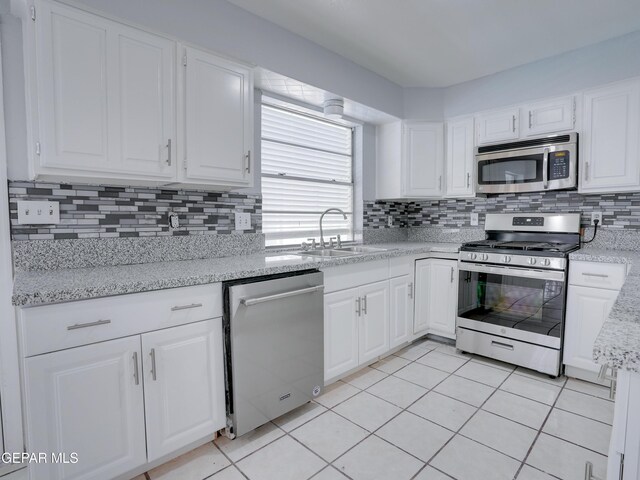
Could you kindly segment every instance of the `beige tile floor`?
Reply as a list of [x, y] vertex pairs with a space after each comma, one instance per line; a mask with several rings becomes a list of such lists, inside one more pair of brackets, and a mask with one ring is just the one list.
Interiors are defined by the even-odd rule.
[[431, 341], [424, 341], [413, 345], [333, 385], [318, 399], [236, 440], [221, 438], [146, 474], [150, 480], [305, 480], [372, 479], [415, 480], [509, 480], [583, 480], [585, 461], [592, 461], [597, 477], [605, 478], [606, 457], [613, 415], [613, 403], [608, 401], [608, 389], [572, 379], [556, 379], [479, 357], [463, 355], [452, 347]]

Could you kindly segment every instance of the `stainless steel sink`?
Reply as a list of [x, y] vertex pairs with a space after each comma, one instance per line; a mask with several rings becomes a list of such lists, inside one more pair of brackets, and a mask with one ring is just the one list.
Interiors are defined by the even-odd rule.
[[348, 251], [340, 251], [336, 249], [314, 249], [316, 250], [311, 250], [296, 252], [297, 255], [306, 256], [310, 256], [323, 258], [327, 258], [344, 257], [357, 255], [360, 253]]
[[352, 252], [357, 254], [376, 253], [388, 251], [388, 249], [378, 248], [374, 247], [356, 246], [349, 246], [347, 247], [343, 247], [335, 249], [336, 251], [345, 252]]

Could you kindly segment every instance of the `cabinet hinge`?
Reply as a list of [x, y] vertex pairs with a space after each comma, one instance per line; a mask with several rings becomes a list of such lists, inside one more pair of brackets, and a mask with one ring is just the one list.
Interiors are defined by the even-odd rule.
[[187, 66], [187, 56], [188, 55], [184, 54], [182, 59], [183, 61], [183, 66]]
[[36, 19], [36, 9], [35, 5], [31, 5], [29, 8], [30, 14], [32, 21], [35, 21]]
[[35, 154], [39, 156], [41, 153], [41, 146], [40, 142], [36, 142], [35, 145]]
[[183, 162], [183, 168], [186, 172], [187, 168], [187, 162], [185, 159]]

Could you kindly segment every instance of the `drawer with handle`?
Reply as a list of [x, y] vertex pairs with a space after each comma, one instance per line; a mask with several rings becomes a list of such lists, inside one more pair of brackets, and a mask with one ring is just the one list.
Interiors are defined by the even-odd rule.
[[223, 305], [221, 283], [211, 284], [100, 298], [42, 306], [27, 307], [19, 309], [19, 330], [23, 356], [28, 357], [54, 351], [175, 326], [222, 316]]
[[571, 261], [569, 265], [569, 284], [572, 285], [601, 288], [613, 290], [620, 290], [625, 281], [626, 273], [626, 264], [616, 263], [608, 263], [581, 261]]

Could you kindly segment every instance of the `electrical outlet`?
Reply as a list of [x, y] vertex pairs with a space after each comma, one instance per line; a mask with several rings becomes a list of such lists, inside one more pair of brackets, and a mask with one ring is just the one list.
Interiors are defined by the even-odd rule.
[[594, 220], [598, 220], [598, 225], [601, 226], [602, 224], [602, 212], [592, 212], [591, 215], [591, 223], [589, 224], [593, 225], [595, 224]]
[[387, 226], [392, 227], [393, 225], [393, 217], [392, 215], [388, 215], [387, 218]]
[[50, 224], [60, 224], [60, 217], [59, 202], [37, 201], [21, 201], [17, 201], [18, 215], [18, 224], [27, 225]]
[[236, 211], [235, 216], [235, 230], [247, 230], [251, 229], [251, 214], [243, 212]]
[[170, 212], [168, 215], [168, 225], [170, 229], [171, 230], [179, 228], [180, 224], [179, 222], [179, 218], [178, 214], [174, 212]]
[[470, 225], [473, 226], [478, 226], [479, 224], [479, 214], [477, 213], [471, 213], [470, 216]]

